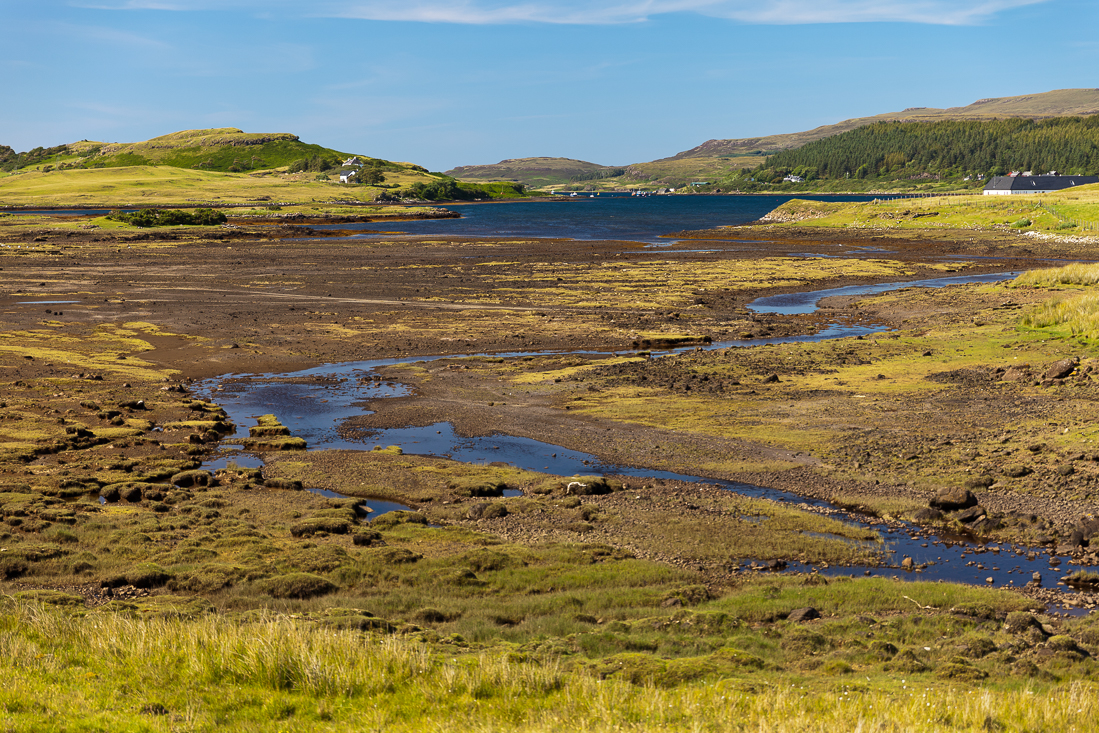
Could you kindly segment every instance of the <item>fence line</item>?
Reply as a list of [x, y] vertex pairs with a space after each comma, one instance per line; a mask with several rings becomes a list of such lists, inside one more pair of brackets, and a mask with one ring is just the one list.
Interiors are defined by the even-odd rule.
[[1054, 208], [1039, 200], [1038, 204], [1043, 209], [1058, 219], [1063, 224], [1067, 224], [1078, 228], [1082, 231], [1099, 231], [1099, 222], [1066, 217]]

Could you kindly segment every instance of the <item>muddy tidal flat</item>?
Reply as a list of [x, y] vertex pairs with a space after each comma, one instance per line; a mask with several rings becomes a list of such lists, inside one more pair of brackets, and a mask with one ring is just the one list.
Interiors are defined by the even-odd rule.
[[[927, 288], [922, 281], [1053, 267], [1093, 257], [1082, 245], [968, 231], [894, 235], [749, 226], [681, 232], [663, 242], [448, 236], [445, 220], [434, 235], [308, 229], [282, 220], [206, 230], [100, 229], [79, 217], [0, 217], [0, 587], [28, 602], [184, 615], [278, 612], [368, 634], [401, 634], [454, 651], [513, 644], [533, 661], [561, 654], [585, 674], [676, 686], [669, 668], [612, 666], [607, 655], [666, 655], [709, 660], [694, 679], [745, 678], [763, 668], [810, 674], [822, 663], [792, 646], [756, 655], [749, 667], [725, 664], [715, 629], [698, 630], [708, 641], [626, 642], [631, 629], [665, 629], [653, 619], [696, 619], [718, 607], [758, 642], [821, 617], [851, 621], [867, 603], [844, 589], [866, 589], [880, 605], [867, 627], [914, 615], [950, 619], [970, 639], [986, 632], [997, 651], [966, 656], [905, 626], [887, 655], [854, 654], [836, 629], [822, 631], [834, 667], [888, 675], [909, 644], [911, 674], [1010, 675], [1046, 680], [1087, 678], [1094, 631], [1070, 626], [1096, 604], [1093, 536], [1099, 529], [1099, 353], [1089, 339], [1023, 325], [1023, 318], [1056, 294], [1004, 281]], [[785, 315], [751, 305], [763, 296], [897, 282], [883, 293], [826, 297], [813, 312]], [[1079, 659], [1037, 655], [1067, 633]], [[960, 574], [942, 575], [948, 549]]]

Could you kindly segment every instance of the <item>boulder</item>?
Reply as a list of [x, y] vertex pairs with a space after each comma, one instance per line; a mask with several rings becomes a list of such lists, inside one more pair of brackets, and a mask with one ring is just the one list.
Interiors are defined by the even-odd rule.
[[914, 520], [921, 523], [934, 522], [942, 520], [943, 516], [942, 512], [934, 508], [926, 507], [918, 510], [912, 515]]
[[1079, 359], [1075, 357], [1071, 357], [1057, 361], [1048, 366], [1043, 374], [1043, 379], [1047, 380], [1062, 379], [1070, 375], [1079, 363]]
[[1077, 521], [1076, 526], [1080, 531], [1086, 540], [1090, 540], [1099, 530], [1099, 517], [1087, 515], [1080, 517]]
[[821, 618], [821, 615], [818, 610], [812, 607], [806, 607], [791, 611], [787, 618], [787, 620], [798, 623]]
[[990, 487], [995, 483], [995, 479], [991, 476], [985, 475], [972, 477], [966, 481], [965, 488], [973, 490], [974, 489], [984, 489]]
[[1000, 380], [1007, 382], [1029, 381], [1030, 377], [1030, 369], [1026, 366], [1014, 366], [1007, 369], [1002, 376]]
[[954, 518], [958, 521], [964, 524], [970, 524], [986, 516], [987, 512], [983, 507], [977, 505], [964, 510], [958, 513]]
[[930, 500], [929, 505], [933, 508], [939, 509], [945, 511], [952, 511], [969, 508], [977, 505], [978, 501], [971, 491], [961, 488], [943, 488]]
[[467, 517], [472, 520], [501, 518], [508, 515], [507, 509], [503, 504], [497, 503], [480, 503], [472, 506], [467, 513]]

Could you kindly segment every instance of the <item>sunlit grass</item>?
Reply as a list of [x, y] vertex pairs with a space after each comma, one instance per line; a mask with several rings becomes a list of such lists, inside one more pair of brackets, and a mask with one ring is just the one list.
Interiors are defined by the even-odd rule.
[[1099, 293], [1085, 293], [1077, 296], [1063, 299], [1056, 299], [1038, 306], [1022, 316], [1021, 323], [1025, 326], [1036, 329], [1051, 328], [1064, 328], [1072, 335], [1093, 339], [1099, 337]]
[[[1099, 711], [1099, 689], [1091, 682], [989, 684], [978, 686], [908, 672], [850, 674], [845, 664], [824, 665], [813, 674], [785, 674], [758, 668], [759, 657], [730, 648], [704, 658], [672, 660], [647, 657], [651, 664], [633, 669], [643, 676], [631, 684], [613, 671], [643, 661], [640, 654], [615, 654], [605, 665], [584, 671], [550, 655], [527, 655], [501, 648], [473, 649], [398, 636], [383, 637], [270, 614], [237, 620], [220, 616], [139, 618], [110, 612], [67, 613], [31, 604], [9, 602], [0, 617], [0, 667], [5, 677], [0, 706], [7, 731], [66, 730], [308, 731], [315, 730], [717, 731], [984, 730], [1088, 730]], [[757, 652], [773, 655], [790, 653], [760, 638]], [[665, 683], [644, 683], [645, 669], [661, 675]], [[926, 602], [925, 594], [914, 586], [904, 590]], [[712, 672], [724, 661], [726, 675], [715, 679]]]
[[[884, 229], [977, 229], [1008, 231], [1033, 230], [1061, 230], [1066, 219], [1093, 224], [1099, 222], [1099, 186], [1082, 186], [1060, 193], [1038, 196], [951, 196], [911, 199], [885, 199], [868, 202], [832, 202], [793, 200], [782, 205], [765, 217], [765, 221], [796, 226]], [[1072, 235], [1089, 232], [1073, 227], [1066, 232]], [[1023, 220], [1030, 221], [1027, 225], [1018, 227], [1011, 226]]]
[[1074, 263], [1063, 267], [1028, 271], [1023, 273], [1013, 280], [1005, 284], [1009, 287], [1039, 287], [1078, 286], [1087, 286], [1099, 284], [1099, 264]]

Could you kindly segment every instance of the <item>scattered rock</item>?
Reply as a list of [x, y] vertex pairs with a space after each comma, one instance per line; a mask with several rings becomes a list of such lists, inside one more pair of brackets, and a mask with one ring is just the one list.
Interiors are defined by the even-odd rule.
[[985, 516], [987, 513], [985, 509], [979, 505], [978, 505], [960, 512], [953, 517], [961, 523], [968, 524], [972, 523]]
[[787, 618], [790, 621], [800, 623], [821, 618], [821, 615], [818, 610], [812, 607], [806, 607], [791, 611]]
[[923, 523], [941, 521], [944, 516], [942, 512], [937, 509], [927, 507], [917, 510], [913, 515], [913, 519], [917, 522]]
[[1078, 357], [1070, 357], [1058, 361], [1048, 366], [1043, 375], [1043, 380], [1049, 380], [1062, 379], [1070, 375], [1079, 363]]
[[939, 491], [937, 495], [931, 499], [929, 503], [931, 507], [945, 511], [953, 511], [961, 509], [965, 509], [977, 505], [978, 501], [971, 491], [961, 488], [944, 488]]

